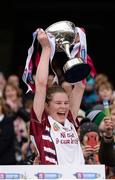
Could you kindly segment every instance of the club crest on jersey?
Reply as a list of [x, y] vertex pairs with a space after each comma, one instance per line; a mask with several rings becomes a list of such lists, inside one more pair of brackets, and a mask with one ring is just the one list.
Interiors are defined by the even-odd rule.
[[57, 123], [54, 122], [53, 126], [54, 130], [54, 131], [58, 131], [60, 128]]

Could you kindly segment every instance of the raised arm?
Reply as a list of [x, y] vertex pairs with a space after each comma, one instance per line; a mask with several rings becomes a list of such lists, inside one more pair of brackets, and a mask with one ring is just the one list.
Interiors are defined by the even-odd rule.
[[77, 85], [76, 83], [72, 89], [72, 85], [69, 83], [64, 81], [62, 84], [62, 86], [65, 90], [67, 93], [69, 97], [70, 103], [70, 110], [75, 121], [80, 107], [80, 106], [84, 91], [85, 87], [86, 86], [82, 83], [84, 82], [78, 82]]
[[72, 113], [74, 120], [77, 118], [77, 115], [80, 108], [81, 102], [85, 88], [85, 86], [81, 80], [80, 82], [79, 82], [76, 84], [75, 84], [73, 89], [70, 95], [70, 109]]
[[37, 40], [38, 38], [39, 43], [41, 44], [42, 50], [42, 51], [39, 64], [37, 68], [35, 79], [35, 87], [36, 87], [34, 99], [33, 106], [34, 111], [39, 121], [41, 122], [41, 119], [45, 104], [46, 92], [47, 81], [48, 77], [49, 69], [49, 62], [51, 50], [50, 44], [46, 33], [44, 32], [46, 31], [40, 30], [39, 29]]

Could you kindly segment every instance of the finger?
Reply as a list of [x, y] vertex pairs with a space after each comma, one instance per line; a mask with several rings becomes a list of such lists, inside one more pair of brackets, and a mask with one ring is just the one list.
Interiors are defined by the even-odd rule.
[[88, 145], [83, 146], [86, 148], [92, 148], [92, 146]]
[[93, 153], [93, 148], [85, 148], [86, 151], [92, 151]]

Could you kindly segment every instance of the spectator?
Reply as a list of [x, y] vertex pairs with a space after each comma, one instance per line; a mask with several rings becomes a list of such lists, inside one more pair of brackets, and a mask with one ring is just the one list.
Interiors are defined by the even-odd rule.
[[95, 82], [95, 88], [96, 88], [101, 84], [109, 81], [108, 76], [107, 75], [102, 73], [98, 73], [97, 75], [96, 73]]
[[104, 101], [105, 99], [109, 101], [110, 102], [112, 98], [113, 92], [113, 87], [111, 83], [107, 81], [108, 82], [103, 82], [97, 86], [96, 87], [96, 91], [99, 97], [99, 103], [102, 104], [103, 103], [103, 99]]
[[10, 83], [6, 84], [4, 91], [4, 94], [3, 94], [5, 101], [6, 105], [10, 108], [8, 109], [14, 112], [17, 112], [19, 108], [23, 106], [22, 95], [21, 97], [20, 91], [17, 87], [12, 84], [8, 84]]
[[99, 153], [99, 159], [101, 163], [101, 164], [105, 164], [107, 168], [106, 171], [106, 175], [108, 179], [114, 179], [115, 177], [115, 138], [113, 132], [114, 129], [112, 120], [110, 116], [109, 117], [105, 117], [104, 119], [103, 128], [103, 132], [101, 136], [101, 143]]
[[98, 127], [100, 130], [102, 125], [103, 127], [103, 120], [105, 116], [105, 113], [103, 111], [99, 110], [90, 110], [90, 111], [86, 113], [86, 117], [90, 119], [91, 122], [95, 123]]
[[18, 76], [19, 75], [13, 74], [12, 74], [8, 77], [7, 82], [9, 84], [11, 84], [17, 88], [19, 92], [23, 99], [24, 99], [24, 96], [22, 88], [20, 86], [20, 80]]
[[110, 107], [111, 118], [113, 123], [113, 129], [114, 127], [113, 131], [115, 132], [115, 104], [111, 104]]
[[14, 143], [15, 139], [14, 128], [13, 123], [14, 117], [13, 113], [7, 113], [7, 110], [5, 106], [4, 102], [2, 98], [0, 98], [0, 165], [14, 165], [16, 164], [15, 153]]
[[17, 164], [23, 164], [24, 162], [23, 163], [22, 152], [22, 147], [24, 143], [28, 142], [28, 138], [29, 138], [28, 136], [27, 125], [26, 123], [28, 119], [28, 117], [26, 117], [27, 115], [21, 112], [22, 113], [17, 113], [14, 121], [14, 124], [15, 138], [16, 136], [15, 141], [15, 152]]
[[95, 89], [95, 79], [90, 77], [89, 75], [90, 78], [87, 78], [86, 83], [86, 85], [82, 101], [82, 106], [81, 106], [83, 110], [87, 111], [87, 110], [91, 109], [94, 105], [96, 105], [99, 99], [99, 98]]
[[97, 125], [91, 122], [90, 123], [90, 119], [88, 123], [88, 121], [83, 123], [82, 124], [80, 127], [80, 140], [82, 145], [83, 153], [84, 151], [85, 163], [88, 164], [100, 164], [99, 161], [98, 157], [98, 153], [100, 145], [100, 139]]
[[13, 74], [9, 76], [7, 80], [8, 83], [12, 84], [18, 88], [20, 88], [19, 77], [15, 74]]
[[4, 96], [3, 95], [4, 88], [6, 84], [6, 79], [3, 73], [1, 71], [0, 74], [0, 97]]

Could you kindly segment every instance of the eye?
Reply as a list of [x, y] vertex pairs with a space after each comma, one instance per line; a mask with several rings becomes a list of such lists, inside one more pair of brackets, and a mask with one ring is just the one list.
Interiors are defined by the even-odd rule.
[[67, 105], [70, 103], [68, 102], [63, 103]]
[[58, 103], [58, 105], [62, 103], [60, 102], [56, 102], [57, 105]]

